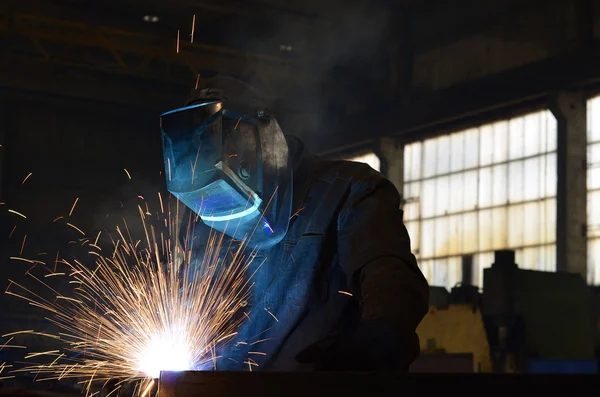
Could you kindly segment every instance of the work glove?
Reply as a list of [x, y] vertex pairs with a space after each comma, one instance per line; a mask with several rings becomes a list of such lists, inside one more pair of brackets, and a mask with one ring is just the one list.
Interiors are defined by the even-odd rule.
[[413, 332], [399, 332], [386, 324], [379, 322], [367, 321], [361, 323], [353, 334], [346, 336], [330, 336], [304, 349], [296, 356], [296, 360], [301, 363], [313, 363], [316, 370], [327, 371], [396, 371], [407, 372], [410, 364], [419, 354], [419, 343], [417, 335]]

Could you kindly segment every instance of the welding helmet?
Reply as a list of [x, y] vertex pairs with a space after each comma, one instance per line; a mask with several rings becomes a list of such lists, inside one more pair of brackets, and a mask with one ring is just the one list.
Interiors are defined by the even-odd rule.
[[264, 101], [252, 88], [241, 82], [230, 78], [213, 78], [194, 91], [184, 107], [169, 111], [160, 116], [167, 188], [177, 198], [198, 215], [205, 224], [253, 247], [267, 248], [279, 242], [284, 236], [288, 229], [292, 200], [292, 170], [289, 163], [287, 142], [277, 121], [264, 105]]

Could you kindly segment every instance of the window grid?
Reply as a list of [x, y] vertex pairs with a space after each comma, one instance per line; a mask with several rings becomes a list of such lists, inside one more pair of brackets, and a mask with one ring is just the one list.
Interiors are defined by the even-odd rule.
[[481, 286], [481, 272], [493, 263], [493, 250], [510, 248], [516, 251], [517, 263], [523, 268], [551, 271], [555, 269], [556, 205], [556, 121], [549, 111], [542, 111], [405, 145], [404, 219], [411, 237], [413, 249], [423, 271], [432, 285], [451, 287], [460, 280], [461, 255], [474, 254], [473, 284]]

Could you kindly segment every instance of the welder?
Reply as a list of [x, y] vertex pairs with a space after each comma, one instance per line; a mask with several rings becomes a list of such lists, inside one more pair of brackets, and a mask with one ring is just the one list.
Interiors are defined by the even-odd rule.
[[[284, 134], [266, 99], [248, 84], [229, 77], [219, 76], [200, 81], [183, 107], [164, 113], [161, 117], [165, 170], [168, 190], [199, 218], [192, 239], [181, 233], [181, 245], [195, 253], [202, 253], [210, 232], [221, 232], [234, 244], [243, 242], [258, 255], [249, 271], [252, 275], [252, 292], [244, 311], [247, 317], [234, 340], [218, 352], [217, 370], [309, 371], [320, 370], [383, 370], [406, 371], [419, 353], [419, 342], [415, 331], [428, 309], [428, 286], [411, 251], [409, 236], [403, 223], [400, 196], [393, 184], [367, 165], [348, 161], [327, 161], [310, 154], [298, 137]], [[323, 130], [323, 140], [330, 133]]]

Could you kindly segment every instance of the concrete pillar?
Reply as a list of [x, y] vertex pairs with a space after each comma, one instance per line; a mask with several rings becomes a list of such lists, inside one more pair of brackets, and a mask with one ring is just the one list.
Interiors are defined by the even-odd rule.
[[579, 91], [559, 92], [554, 98], [551, 104], [551, 110], [558, 121], [557, 164], [557, 250], [557, 271], [565, 271], [573, 273], [578, 273], [587, 281], [587, 146], [587, 126], [586, 97]]
[[381, 173], [385, 176], [396, 186], [401, 196], [403, 196], [404, 170], [404, 148], [398, 139], [390, 137], [384, 137], [379, 140], [379, 144], [376, 153], [380, 158], [381, 162]]

